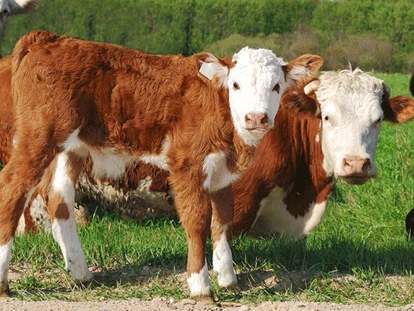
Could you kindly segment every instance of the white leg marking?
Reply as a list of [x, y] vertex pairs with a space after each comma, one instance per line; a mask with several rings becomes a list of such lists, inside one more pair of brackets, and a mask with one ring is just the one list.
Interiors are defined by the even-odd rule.
[[66, 164], [68, 160], [68, 154], [64, 153], [59, 154], [55, 173], [52, 182], [53, 190], [61, 195], [68, 208], [69, 214], [69, 219], [65, 220], [61, 219], [55, 219], [52, 224], [52, 232], [54, 238], [61, 248], [65, 261], [66, 269], [76, 282], [88, 282], [92, 279], [92, 275], [89, 271], [86, 262], [76, 229], [76, 224], [74, 216], [74, 204], [75, 190], [74, 185], [67, 173], [67, 168]]
[[4, 284], [8, 282], [8, 273], [10, 261], [11, 251], [13, 241], [12, 237], [7, 244], [3, 245], [0, 246], [0, 283]]
[[218, 274], [218, 280], [219, 286], [224, 287], [233, 287], [237, 285], [238, 281], [235, 273], [233, 268], [232, 255], [230, 247], [226, 237], [226, 233], [227, 229], [225, 229], [221, 235], [220, 240], [216, 242], [213, 252], [213, 268]]
[[208, 274], [207, 264], [206, 262], [200, 273], [192, 273], [190, 277], [187, 280], [188, 285], [190, 289], [190, 295], [191, 297], [200, 296], [211, 296], [211, 292], [212, 290]]

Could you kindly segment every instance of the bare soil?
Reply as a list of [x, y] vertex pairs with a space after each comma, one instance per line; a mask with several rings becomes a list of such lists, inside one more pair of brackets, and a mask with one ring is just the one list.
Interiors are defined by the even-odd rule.
[[[39, 310], [44, 311], [70, 311], [74, 310], [89, 311], [132, 311], [136, 310], [155, 311], [170, 311], [174, 310], [191, 311], [271, 311], [275, 310], [280, 311], [306, 311], [310, 310], [315, 311], [347, 310], [352, 311], [414, 311], [414, 303], [401, 307], [389, 307], [382, 305], [366, 305], [358, 304], [344, 305], [327, 302], [305, 302], [301, 301], [275, 302], [266, 302], [255, 305], [253, 304], [242, 304], [238, 302], [225, 302], [213, 304], [209, 304], [189, 299], [185, 299], [178, 301], [172, 298], [162, 297], [158, 297], [151, 300], [132, 299], [124, 300], [111, 300], [102, 297], [96, 301], [75, 301], [71, 302], [59, 300], [29, 301], [23, 301], [16, 298], [0, 298], [0, 311], [35, 311]], [[296, 286], [300, 279], [305, 276], [299, 275], [280, 276], [278, 279], [265, 272], [258, 276], [261, 282], [265, 282], [267, 286], [272, 287], [276, 286], [281, 289], [286, 286]], [[23, 275], [27, 269], [20, 270], [15, 266], [11, 270], [9, 276], [11, 280], [15, 280]], [[245, 276], [241, 275], [240, 283], [242, 291], [246, 287], [254, 285], [249, 282]], [[185, 272], [181, 271], [176, 274], [182, 286], [185, 286]], [[338, 275], [338, 280], [345, 281], [353, 277], [348, 275]], [[151, 277], [139, 285], [141, 286], [148, 285], [148, 281], [151, 282]], [[94, 272], [95, 277], [99, 279], [100, 275], [99, 271]], [[395, 282], [399, 282], [398, 277], [395, 277]]]
[[268, 311], [272, 310], [283, 311], [305, 311], [309, 310], [316, 311], [340, 310], [355, 311], [369, 311], [414, 310], [414, 304], [409, 305], [402, 307], [387, 307], [380, 305], [373, 306], [359, 305], [342, 305], [331, 303], [320, 303], [293, 301], [285, 302], [266, 302], [259, 305], [243, 305], [236, 303], [227, 303], [220, 305], [211, 305], [189, 299], [178, 301], [160, 297], [162, 298], [156, 298], [150, 301], [143, 301], [138, 299], [122, 300], [112, 301], [114, 300], [107, 300], [96, 302], [68, 302], [55, 300], [47, 301], [28, 302], [10, 298], [4, 298], [0, 299], [0, 310], [9, 311], [15, 310], [28, 311], [36, 311], [40, 310], [45, 311], [69, 311], [73, 310], [92, 311], [131, 311], [135, 310], [158, 311], [170, 311], [174, 310], [191, 311]]

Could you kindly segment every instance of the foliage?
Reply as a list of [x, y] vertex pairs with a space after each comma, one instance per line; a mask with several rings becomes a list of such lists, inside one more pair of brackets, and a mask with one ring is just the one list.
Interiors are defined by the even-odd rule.
[[414, 7], [410, 0], [389, 1], [383, 0], [344, 0], [340, 1], [320, 0], [179, 0], [172, 1], [156, 0], [90, 0], [86, 1], [44, 0], [37, 12], [28, 15], [14, 16], [9, 19], [5, 37], [0, 48], [0, 52], [4, 55], [10, 54], [17, 39], [25, 33], [34, 29], [41, 29], [91, 40], [117, 44], [154, 53], [188, 55], [205, 50], [213, 52], [218, 51], [221, 55], [231, 56], [240, 46], [260, 44], [259, 47], [276, 47], [276, 53], [287, 59], [292, 59], [304, 53], [318, 53], [326, 59], [324, 70], [341, 69], [350, 61], [366, 70], [373, 70], [383, 72], [414, 72]]

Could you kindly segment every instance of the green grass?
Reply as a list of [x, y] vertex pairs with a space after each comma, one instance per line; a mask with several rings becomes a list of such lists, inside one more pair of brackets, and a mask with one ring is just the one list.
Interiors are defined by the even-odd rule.
[[[362, 303], [374, 305], [380, 303], [391, 306], [399, 306], [414, 302], [414, 279], [412, 275], [414, 264], [414, 242], [406, 240], [404, 217], [414, 206], [414, 156], [412, 146], [414, 139], [414, 121], [407, 124], [396, 126], [384, 122], [380, 136], [376, 158], [378, 177], [362, 186], [352, 186], [339, 182], [331, 198], [327, 213], [321, 225], [309, 235], [306, 243], [278, 239], [256, 240], [249, 238], [237, 239], [231, 244], [235, 263], [240, 279], [241, 289], [234, 292], [219, 289], [213, 276], [213, 285], [219, 301], [238, 301], [246, 303], [259, 303], [265, 301], [283, 301], [295, 299], [343, 303]], [[165, 218], [135, 222], [129, 222], [109, 214], [101, 216], [95, 214], [89, 227], [78, 230], [89, 266], [94, 273], [96, 282], [84, 289], [78, 288], [64, 271], [63, 258], [57, 245], [50, 234], [43, 233], [15, 238], [12, 254], [12, 271], [18, 270], [19, 274], [11, 283], [12, 294], [20, 299], [27, 300], [59, 299], [72, 300], [127, 299], [133, 297], [149, 299], [155, 296], [166, 296], [181, 300], [189, 295], [185, 279], [186, 253], [185, 235], [177, 219]], [[408, 95], [408, 75], [392, 75], [374, 74], [384, 80], [392, 88], [392, 95]], [[208, 259], [211, 264], [211, 245], [209, 245]]]

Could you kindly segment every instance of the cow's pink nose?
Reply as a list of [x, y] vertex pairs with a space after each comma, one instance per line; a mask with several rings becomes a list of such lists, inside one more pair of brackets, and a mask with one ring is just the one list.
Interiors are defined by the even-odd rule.
[[371, 162], [369, 158], [353, 157], [348, 157], [343, 159], [343, 169], [346, 175], [365, 175], [369, 173], [371, 169]]
[[267, 129], [269, 124], [268, 121], [268, 117], [266, 113], [247, 113], [245, 117], [246, 128], [249, 130], [262, 129]]

